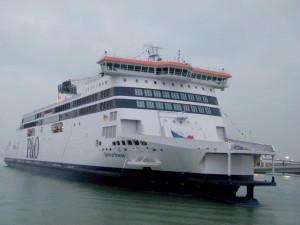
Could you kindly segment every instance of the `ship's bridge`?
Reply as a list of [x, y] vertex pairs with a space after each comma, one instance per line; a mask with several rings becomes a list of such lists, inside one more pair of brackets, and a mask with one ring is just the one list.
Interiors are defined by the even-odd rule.
[[227, 82], [228, 78], [232, 77], [230, 73], [226, 73], [222, 70], [221, 72], [210, 70], [193, 67], [190, 64], [186, 63], [171, 61], [153, 61], [141, 60], [108, 56], [106, 56], [97, 62], [101, 66], [103, 73], [110, 75], [119, 74], [141, 76], [159, 76], [162, 78], [166, 78], [184, 80], [190, 80], [188, 81], [199, 83], [217, 88], [223, 89], [227, 86]]

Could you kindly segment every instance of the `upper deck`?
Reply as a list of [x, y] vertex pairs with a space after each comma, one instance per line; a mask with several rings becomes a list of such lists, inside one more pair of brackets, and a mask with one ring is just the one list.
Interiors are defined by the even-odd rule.
[[193, 67], [190, 64], [186, 63], [171, 61], [159, 61], [141, 60], [109, 56], [105, 56], [101, 59], [97, 63], [101, 65], [102, 71], [106, 74], [110, 75], [117, 74], [129, 75], [146, 76], [158, 76], [162, 78], [167, 78], [174, 79], [185, 80], [198, 83], [216, 88], [223, 89], [227, 87], [227, 80], [232, 77], [232, 75], [223, 71], [221, 72], [210, 70]]

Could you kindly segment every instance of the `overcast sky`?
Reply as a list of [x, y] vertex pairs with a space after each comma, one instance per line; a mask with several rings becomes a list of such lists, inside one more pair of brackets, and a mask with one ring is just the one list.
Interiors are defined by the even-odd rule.
[[300, 160], [300, 15], [300, 1], [296, 0], [206, 0], [190, 0], [112, 1], [88, 0], [82, 1], [44, 0], [32, 1], [0, 0], [0, 122], [1, 126], [0, 145], [2, 151], [9, 141], [13, 141], [16, 129], [19, 125], [23, 114], [54, 102], [57, 96], [57, 85], [66, 79], [97, 75], [99, 66], [95, 63], [102, 56], [105, 50], [114, 55], [134, 57], [142, 53], [144, 44], [151, 43], [164, 48], [161, 53], [164, 59], [173, 59], [181, 49], [182, 58], [196, 67], [216, 69], [223, 68], [234, 76], [230, 79], [230, 87], [223, 92], [218, 91], [218, 98], [222, 110], [230, 119], [224, 118], [229, 136], [243, 140], [250, 140], [261, 143], [272, 144], [277, 152], [277, 158], [288, 156], [292, 159]]

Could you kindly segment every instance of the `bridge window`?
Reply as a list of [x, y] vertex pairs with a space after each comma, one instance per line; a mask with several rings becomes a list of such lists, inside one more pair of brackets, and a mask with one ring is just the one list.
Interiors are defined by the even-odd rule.
[[149, 71], [147, 72], [151, 73], [154, 73], [154, 68], [153, 67], [149, 67]]
[[188, 72], [187, 70], [183, 70], [182, 76], [186, 77]]
[[170, 70], [170, 74], [173, 75], [174, 75], [175, 71], [175, 68], [172, 68], [171, 66]]
[[168, 67], [164, 67], [163, 70], [163, 74], [168, 74]]
[[182, 69], [177, 68], [176, 70], [175, 68], [175, 75], [176, 75], [180, 76], [182, 72]]
[[127, 64], [121, 64], [121, 69], [126, 70], [127, 70]]
[[141, 70], [141, 66], [135, 66], [135, 71], [139, 72]]
[[134, 69], [134, 65], [128, 65], [128, 69], [129, 71], [133, 71]]
[[114, 67], [116, 68], [120, 68], [120, 64], [116, 63], [114, 63]]
[[162, 73], [162, 68], [156, 68], [156, 73], [157, 75], [161, 75]]
[[148, 67], [142, 67], [142, 72], [148, 72]]

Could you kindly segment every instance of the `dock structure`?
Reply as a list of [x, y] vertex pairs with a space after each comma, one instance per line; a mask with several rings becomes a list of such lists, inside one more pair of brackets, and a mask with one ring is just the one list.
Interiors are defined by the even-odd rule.
[[[289, 174], [293, 174], [300, 175], [300, 162], [289, 160], [291, 161], [283, 160], [275, 160], [275, 165], [274, 170], [275, 168], [275, 173]], [[272, 171], [272, 166], [270, 162], [266, 161], [261, 163], [260, 164], [260, 165], [255, 167], [254, 172], [260, 174], [271, 173]]]

